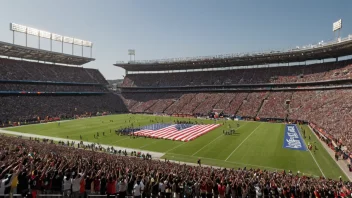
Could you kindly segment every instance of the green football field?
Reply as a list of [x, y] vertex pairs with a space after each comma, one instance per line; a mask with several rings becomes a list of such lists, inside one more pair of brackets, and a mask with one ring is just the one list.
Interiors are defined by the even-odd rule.
[[[110, 145], [164, 153], [163, 158], [176, 161], [196, 163], [199, 158], [201, 159], [203, 164], [222, 167], [235, 168], [241, 167], [266, 169], [272, 171], [292, 170], [295, 174], [298, 170], [302, 174], [314, 176], [324, 176], [329, 178], [338, 179], [340, 175], [344, 180], [348, 179], [312, 133], [307, 126], [304, 126], [307, 138], [310, 134], [312, 138], [311, 142], [316, 141], [318, 149], [315, 153], [307, 151], [300, 151], [283, 148], [285, 124], [257, 122], [233, 121], [218, 121], [222, 126], [190, 142], [184, 142], [158, 139], [138, 138], [134, 139], [127, 136], [118, 136], [113, 131], [121, 127], [127, 127], [134, 123], [134, 126], [143, 126], [155, 123], [169, 123], [175, 120], [190, 120], [186, 118], [163, 117], [157, 116], [124, 114], [75, 120], [65, 122], [61, 122], [60, 126], [56, 123], [41, 124], [24, 126], [9, 128], [6, 130], [63, 138], [67, 138], [75, 140], [79, 140], [81, 134], [84, 141], [95, 142]], [[230, 127], [236, 129], [236, 134], [232, 135], [223, 135], [223, 130], [229, 129]], [[100, 132], [99, 140], [93, 137], [96, 132]], [[199, 122], [208, 123], [214, 123], [214, 121], [208, 120], [202, 120]], [[106, 136], [101, 136], [104, 130]], [[304, 142], [308, 143], [308, 137]]]

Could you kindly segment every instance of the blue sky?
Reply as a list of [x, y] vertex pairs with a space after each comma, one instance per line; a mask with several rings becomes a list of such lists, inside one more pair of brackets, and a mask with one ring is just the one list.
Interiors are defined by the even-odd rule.
[[[127, 1], [109, 0], [62, 0], [58, 1], [40, 0], [21, 1], [17, 0], [2, 0], [1, 4], [0, 21], [0, 41], [12, 42], [12, 33], [9, 29], [9, 23], [13, 22], [64, 35], [89, 40], [94, 43], [93, 56], [97, 60], [83, 67], [98, 68], [108, 80], [121, 78], [125, 71], [111, 65], [117, 61], [128, 61], [127, 49], [136, 49], [136, 60], [183, 57], [257, 51], [273, 49], [282, 49], [316, 43], [322, 40], [326, 41], [333, 40], [332, 23], [341, 18], [343, 19], [343, 28], [340, 34], [344, 37], [352, 33], [352, 0], [331, 1], [323, 0], [255, 0], [245, 0], [241, 1], [231, 0], [210, 1], [206, 0], [132, 0]], [[16, 34], [16, 43], [24, 45], [24, 35]], [[29, 45], [34, 47], [38, 46], [35, 38], [29, 38]], [[49, 41], [43, 40], [41, 44], [43, 49], [49, 49]], [[65, 53], [71, 53], [72, 47], [65, 46]], [[60, 45], [56, 44], [53, 49], [57, 52], [61, 50]], [[80, 48], [76, 47], [75, 51], [78, 56], [81, 52]], [[87, 49], [85, 55], [90, 54]]]

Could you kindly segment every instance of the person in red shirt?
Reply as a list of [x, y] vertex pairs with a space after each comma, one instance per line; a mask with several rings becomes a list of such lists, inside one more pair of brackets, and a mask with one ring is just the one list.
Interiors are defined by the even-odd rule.
[[82, 197], [82, 198], [86, 196], [84, 196], [85, 194], [85, 184], [86, 186], [85, 178], [82, 178], [80, 182], [80, 188], [79, 193], [80, 191], [80, 197]]
[[41, 173], [40, 173], [36, 170], [34, 170], [32, 176], [30, 178], [30, 186], [32, 197], [32, 198], [36, 198], [37, 196], [38, 193], [39, 195], [42, 186], [42, 182], [46, 172], [47, 168], [45, 168], [42, 175]]
[[222, 181], [219, 185], [218, 183], [218, 190], [220, 198], [224, 198], [225, 196], [226, 187]]
[[117, 180], [113, 179], [114, 178], [110, 176], [107, 184], [107, 193], [108, 197], [112, 197], [116, 195], [116, 181]]
[[212, 192], [213, 186], [213, 182], [209, 179], [207, 183], [207, 196], [208, 198], [212, 198], [213, 194]]
[[314, 190], [314, 194], [316, 198], [321, 198], [320, 194], [319, 194], [318, 190]]
[[201, 197], [204, 198], [206, 197], [207, 187], [206, 180], [205, 182], [204, 177], [202, 181], [201, 182], [200, 189], [201, 195]]
[[96, 176], [94, 182], [94, 191], [98, 193], [100, 192], [100, 180], [98, 176]]

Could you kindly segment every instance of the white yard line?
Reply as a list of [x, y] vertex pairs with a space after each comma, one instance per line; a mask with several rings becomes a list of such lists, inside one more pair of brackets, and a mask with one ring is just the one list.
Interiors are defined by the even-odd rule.
[[308, 150], [310, 153], [313, 159], [318, 167], [324, 178], [326, 178], [323, 172], [315, 158], [310, 150], [308, 148]]
[[[330, 149], [326, 144], [326, 143], [321, 140], [309, 125], [307, 125], [310, 130], [312, 134], [314, 134], [317, 139], [320, 143], [321, 145], [327, 152], [332, 158], [335, 163], [337, 164], [340, 169], [346, 176], [351, 182], [352, 180], [352, 175], [349, 171], [348, 168], [344, 169], [343, 167], [347, 164], [340, 165], [342, 164], [340, 164], [334, 159], [333, 154], [334, 154], [332, 150], [330, 152], [329, 148]], [[331, 153], [332, 151], [332, 155]]]
[[[191, 155], [194, 156], [195, 155], [209, 145], [214, 142], [218, 139], [224, 136], [224, 134], [223, 134], [219, 136], [212, 141], [207, 144], [201, 148], [193, 154]], [[236, 130], [246, 125], [247, 124], [249, 123], [245, 123], [245, 124], [237, 128]]]
[[[306, 143], [301, 135], [301, 130], [300, 132], [299, 126], [298, 128], [296, 124], [295, 127], [298, 131], [299, 133], [299, 135], [301, 139], [304, 143], [307, 149], [311, 155], [316, 164], [323, 176], [325, 179], [325, 176], [321, 168], [315, 158], [311, 151], [309, 150], [307, 145], [306, 144]], [[313, 131], [312, 133], [314, 133]]]
[[210, 144], [214, 142], [220, 138], [224, 136], [223, 134], [219, 136], [212, 141], [207, 144], [191, 155], [192, 156], [193, 156], [199, 152]]
[[236, 147], [226, 159], [225, 161], [227, 161], [238, 148], [252, 135], [259, 127], [260, 125], [261, 127], [262, 123], [258, 125], [245, 139]]
[[117, 142], [113, 142], [116, 143], [122, 141], [126, 139], [130, 139], [130, 137], [127, 137], [122, 139], [115, 141]]
[[181, 146], [185, 144], [185, 142], [183, 142], [183, 143], [172, 148], [166, 151], [165, 154]]
[[155, 143], [159, 141], [160, 140], [155, 140], [157, 141], [154, 141], [150, 143], [143, 146], [139, 147], [139, 149], [144, 148]]

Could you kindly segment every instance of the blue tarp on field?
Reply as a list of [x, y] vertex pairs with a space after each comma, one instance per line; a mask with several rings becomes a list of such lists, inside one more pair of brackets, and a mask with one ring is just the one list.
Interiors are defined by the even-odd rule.
[[291, 124], [287, 124], [285, 127], [285, 131], [283, 147], [286, 148], [295, 150], [299, 150], [306, 151], [307, 149], [305, 144], [296, 125]]

